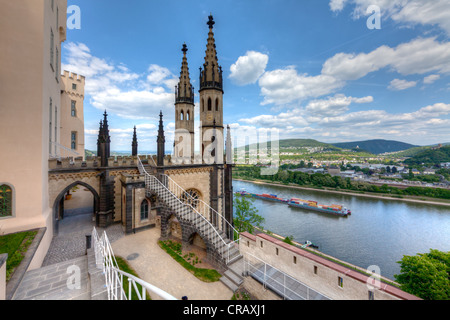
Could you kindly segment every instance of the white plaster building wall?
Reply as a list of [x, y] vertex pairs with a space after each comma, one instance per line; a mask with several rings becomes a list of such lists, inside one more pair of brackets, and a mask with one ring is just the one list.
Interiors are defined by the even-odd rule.
[[[3, 233], [12, 233], [36, 228], [47, 227], [47, 231], [35, 256], [32, 266], [41, 264], [52, 239], [52, 212], [49, 206], [48, 183], [48, 161], [50, 149], [50, 140], [58, 141], [59, 133], [55, 128], [59, 122], [59, 113], [55, 113], [55, 106], [60, 108], [60, 87], [58, 70], [60, 70], [61, 42], [65, 40], [65, 28], [67, 0], [55, 0], [52, 9], [50, 0], [25, 0], [21, 1], [0, 1], [0, 29], [8, 32], [0, 32], [0, 67], [1, 71], [0, 76], [0, 109], [2, 113], [0, 120], [1, 150], [9, 150], [6, 154], [0, 158], [0, 166], [2, 170], [1, 180], [14, 187], [14, 216], [0, 219], [0, 225]], [[50, 118], [52, 133], [50, 137], [49, 122]], [[53, 32], [53, 46], [51, 46], [51, 32]], [[50, 114], [50, 99], [52, 99], [52, 109]], [[32, 159], [26, 155], [33, 155]], [[50, 58], [53, 50], [53, 59]]]

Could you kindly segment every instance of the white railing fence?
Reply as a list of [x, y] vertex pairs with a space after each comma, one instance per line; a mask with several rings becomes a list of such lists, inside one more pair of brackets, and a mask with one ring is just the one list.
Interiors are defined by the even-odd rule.
[[248, 253], [244, 255], [244, 275], [249, 276], [260, 282], [264, 288], [268, 288], [277, 293], [285, 299], [288, 300], [331, 300], [328, 297], [318, 292], [301, 282], [267, 263], [254, 255]]
[[50, 143], [49, 158], [53, 158], [60, 159], [66, 157], [76, 157], [83, 156], [74, 150], [66, 147], [56, 142], [52, 141]]
[[229, 221], [216, 210], [211, 207], [201, 199], [197, 199], [187, 192], [181, 187], [172, 179], [166, 174], [161, 174], [161, 182], [178, 198], [192, 205], [198, 213], [210, 221], [214, 221], [214, 223], [218, 229], [223, 231], [227, 234], [231, 231], [239, 237], [239, 233], [238, 232]]
[[223, 236], [219, 233], [217, 228], [210, 222], [211, 214], [215, 214], [218, 220], [228, 223], [229, 230], [223, 230], [225, 235], [231, 229], [234, 234], [240, 235], [229, 222], [215, 210], [199, 199], [195, 199], [168, 176], [164, 174], [160, 175], [161, 181], [155, 176], [148, 173], [145, 169], [139, 157], [138, 158], [138, 166], [140, 173], [144, 175], [146, 188], [156, 192], [162, 199], [166, 201], [169, 206], [178, 206], [179, 209], [186, 208], [188, 210], [180, 210], [179, 214], [181, 214], [183, 219], [193, 222], [198, 221], [195, 224], [199, 231], [208, 236], [212, 244], [213, 242], [218, 250], [221, 244], [223, 248], [217, 251], [225, 258], [226, 264], [232, 262], [235, 257], [232, 257], [232, 248], [238, 248], [239, 235], [235, 241], [231, 240], [227, 243]]
[[[138, 300], [147, 300], [147, 292], [150, 294], [155, 294], [165, 300], [177, 300], [176, 298], [164, 291], [128, 273], [123, 271], [119, 268], [105, 230], [100, 238], [95, 227], [92, 232], [92, 244], [94, 249], [97, 268], [102, 269], [105, 279], [108, 297], [108, 300], [131, 300], [134, 292]], [[125, 292], [124, 287], [124, 277], [128, 278], [128, 292]], [[138, 287], [140, 285], [140, 290]]]

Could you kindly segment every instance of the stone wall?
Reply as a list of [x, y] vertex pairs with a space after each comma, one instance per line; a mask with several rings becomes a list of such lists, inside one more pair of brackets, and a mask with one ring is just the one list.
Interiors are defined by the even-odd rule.
[[6, 254], [0, 254], [0, 301], [3, 300], [5, 300], [6, 296], [6, 264], [8, 255]]
[[199, 191], [201, 196], [201, 200], [210, 205], [210, 171], [213, 169], [210, 167], [200, 167], [198, 168], [172, 169], [167, 170], [164, 172], [184, 190], [194, 189]]
[[97, 171], [81, 171], [79, 172], [49, 172], [49, 207], [53, 208], [56, 199], [60, 194], [64, 190], [73, 183], [78, 182], [82, 182], [90, 186], [100, 195], [100, 179], [97, 177], [98, 173]]
[[287, 274], [322, 294], [332, 299], [339, 300], [369, 300], [369, 291], [373, 291], [373, 296], [375, 300], [416, 300], [418, 298], [402, 291], [393, 286], [382, 283], [381, 282], [379, 288], [369, 288], [368, 283], [372, 279], [366, 275], [299, 248], [288, 244], [265, 234], [252, 235], [247, 233], [241, 233], [240, 242], [240, 250], [244, 257], [247, 255], [256, 257], [264, 261], [268, 264]]
[[223, 271], [226, 270], [226, 265], [223, 259], [215, 250], [213, 244], [196, 229], [196, 227], [187, 221], [179, 218], [173, 211], [163, 204], [159, 211], [161, 230], [161, 239], [165, 240], [171, 237], [171, 228], [174, 221], [172, 217], [175, 217], [178, 224], [177, 228], [181, 229], [181, 238], [176, 234], [173, 236], [180, 239], [183, 245], [196, 245], [206, 250], [207, 258], [208, 262], [218, 269]]

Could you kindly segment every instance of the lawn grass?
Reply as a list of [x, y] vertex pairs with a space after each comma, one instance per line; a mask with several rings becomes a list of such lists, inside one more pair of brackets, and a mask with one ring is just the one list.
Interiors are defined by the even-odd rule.
[[[115, 256], [119, 269], [123, 271], [139, 278], [139, 277], [135, 270], [128, 264], [126, 260], [119, 256]], [[124, 276], [123, 279], [123, 288], [128, 298], [129, 286], [128, 277]], [[134, 287], [133, 285], [132, 292], [132, 299], [130, 300], [139, 300], [138, 296]], [[142, 286], [139, 284], [135, 284], [138, 289], [140, 294], [142, 294]], [[146, 294], [146, 300], [151, 300], [151, 298], [147, 291]]]
[[20, 264], [24, 257], [27, 250], [29, 246], [32, 242], [38, 231], [28, 231], [19, 233], [4, 235], [0, 236], [0, 253], [7, 253], [8, 255], [6, 270], [6, 281], [10, 280], [15, 270]]
[[163, 249], [170, 255], [179, 263], [196, 277], [200, 280], [206, 282], [214, 282], [219, 281], [222, 276], [217, 270], [211, 269], [198, 268], [194, 266], [183, 258], [179, 253], [175, 251], [169, 243], [163, 241], [159, 241], [158, 243], [162, 249]]

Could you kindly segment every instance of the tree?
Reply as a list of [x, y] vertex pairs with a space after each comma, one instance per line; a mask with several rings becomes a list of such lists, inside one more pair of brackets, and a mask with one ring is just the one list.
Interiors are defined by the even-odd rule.
[[415, 256], [404, 256], [400, 262], [401, 268], [401, 273], [395, 276], [396, 281], [401, 285], [401, 289], [426, 300], [450, 300], [450, 252], [443, 252], [431, 249], [430, 253], [422, 254], [418, 254]]
[[246, 232], [253, 233], [255, 227], [262, 228], [262, 224], [266, 220], [258, 214], [258, 210], [253, 206], [253, 199], [249, 196], [235, 195], [233, 203], [235, 209], [233, 222], [238, 232]]

